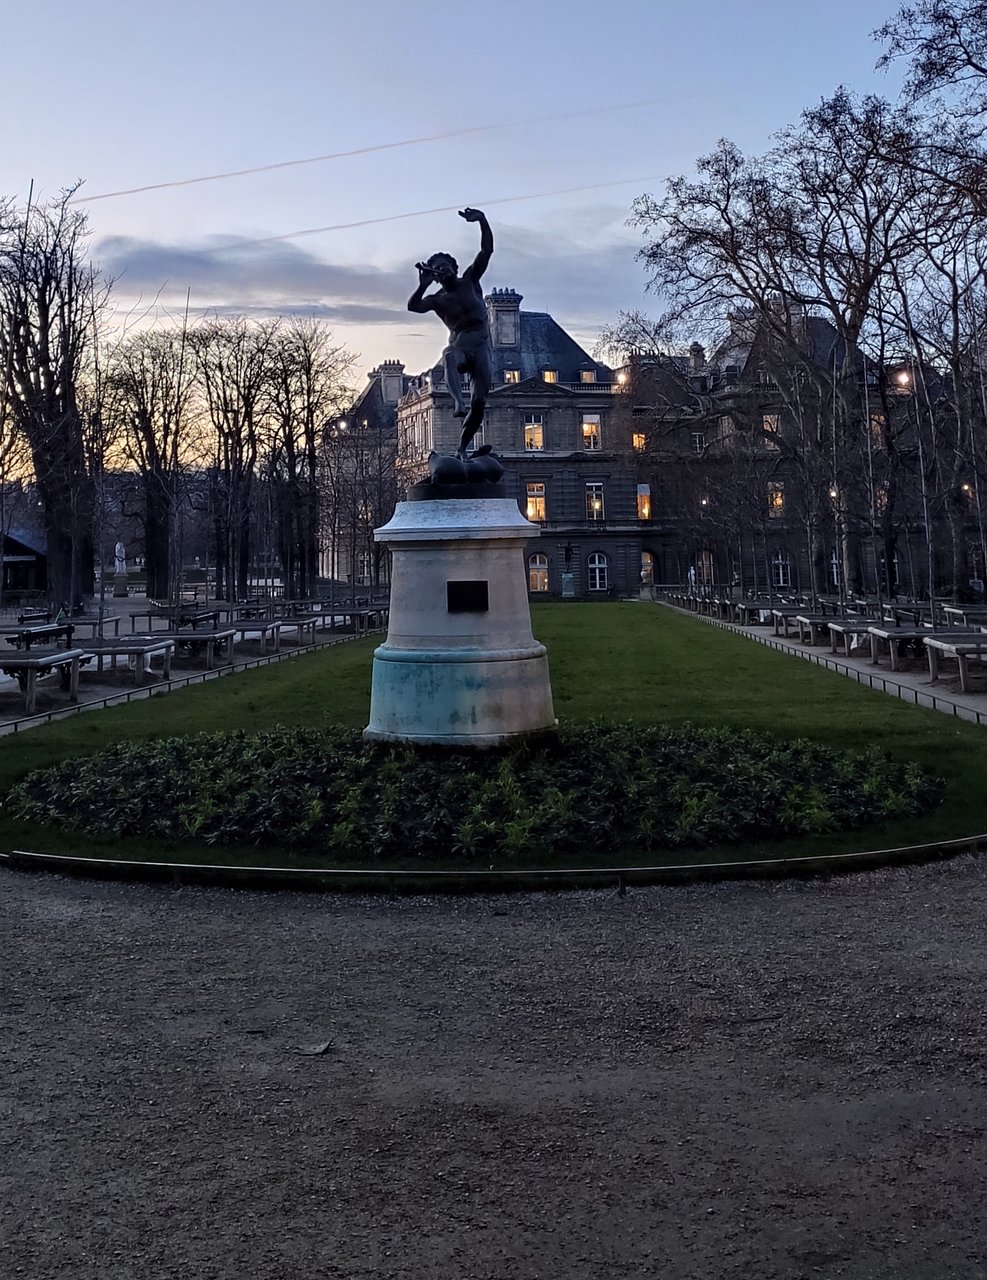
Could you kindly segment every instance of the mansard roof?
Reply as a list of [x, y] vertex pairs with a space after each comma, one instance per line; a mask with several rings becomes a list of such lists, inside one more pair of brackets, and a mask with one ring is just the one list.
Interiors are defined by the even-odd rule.
[[519, 370], [522, 381], [536, 377], [540, 378], [543, 370], [549, 369], [557, 371], [559, 383], [578, 383], [583, 370], [594, 370], [598, 382], [612, 381], [612, 369], [593, 359], [548, 313], [521, 311], [520, 313], [520, 342], [518, 347], [494, 347], [495, 381], [503, 381], [504, 370]]

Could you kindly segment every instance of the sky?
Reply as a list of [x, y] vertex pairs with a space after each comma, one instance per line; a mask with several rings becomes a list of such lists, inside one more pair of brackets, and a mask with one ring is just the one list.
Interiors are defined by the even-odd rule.
[[[478, 247], [477, 229], [455, 216], [467, 204], [486, 209], [495, 233], [495, 254], [484, 285], [517, 289], [526, 309], [550, 312], [589, 349], [620, 310], [658, 309], [636, 255], [642, 233], [626, 225], [633, 199], [692, 167], [723, 136], [752, 153], [768, 148], [773, 134], [842, 83], [860, 92], [897, 93], [900, 75], [874, 72], [879, 49], [869, 34], [898, 8], [896, 0], [608, 0], [486, 0], [102, 0], [1, 0], [8, 127], [0, 155], [0, 196], [45, 198], [81, 180], [78, 196], [91, 221], [91, 257], [112, 279], [117, 325], [176, 324], [185, 311], [319, 315], [355, 357], [355, 384], [382, 359], [399, 359], [414, 373], [436, 362], [446, 335], [434, 316], [411, 316], [404, 305], [417, 282], [414, 262], [441, 248], [467, 264]], [[261, 171], [192, 182], [241, 170]]]

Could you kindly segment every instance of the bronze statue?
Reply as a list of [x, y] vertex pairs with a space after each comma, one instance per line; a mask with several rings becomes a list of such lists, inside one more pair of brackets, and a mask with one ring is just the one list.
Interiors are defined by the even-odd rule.
[[[481, 236], [480, 249], [472, 264], [459, 277], [457, 262], [450, 254], [435, 253], [425, 262], [416, 263], [419, 274], [419, 285], [407, 303], [409, 311], [423, 314], [433, 310], [449, 329], [449, 342], [442, 355], [446, 381], [453, 398], [455, 416], [465, 419], [456, 457], [465, 462], [469, 445], [481, 427], [487, 397], [493, 378], [492, 347], [486, 308], [480, 283], [493, 251], [492, 231], [483, 212], [467, 207], [458, 214], [467, 221], [480, 223]], [[469, 409], [464, 403], [460, 378], [464, 372], [470, 374], [472, 385]], [[433, 283], [440, 285], [438, 291], [425, 297], [425, 290]]]

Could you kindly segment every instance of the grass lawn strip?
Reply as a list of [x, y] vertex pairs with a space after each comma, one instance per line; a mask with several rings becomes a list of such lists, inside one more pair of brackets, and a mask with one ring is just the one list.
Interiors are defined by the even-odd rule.
[[[735, 727], [787, 738], [801, 737], [842, 750], [887, 754], [891, 759], [912, 762], [946, 779], [945, 803], [931, 814], [827, 835], [704, 849], [693, 854], [697, 862], [832, 853], [956, 838], [987, 830], [987, 738], [981, 728], [873, 692], [810, 664], [645, 604], [543, 605], [532, 610], [536, 634], [549, 648], [557, 715], [572, 726], [599, 719]], [[371, 655], [377, 639], [310, 654], [298, 661], [59, 723], [4, 741], [0, 756], [0, 794], [30, 769], [101, 750], [112, 743], [220, 729], [256, 730], [280, 724], [363, 726], [368, 716]], [[195, 844], [112, 839], [95, 840], [2, 817], [0, 847], [86, 853], [99, 856], [216, 862], [217, 849]], [[270, 864], [272, 851], [233, 846], [223, 853], [231, 863]], [[558, 866], [548, 831], [531, 849], [530, 866]], [[618, 849], [593, 859], [603, 866], [620, 860]], [[682, 863], [690, 856], [678, 849], [667, 860]]]

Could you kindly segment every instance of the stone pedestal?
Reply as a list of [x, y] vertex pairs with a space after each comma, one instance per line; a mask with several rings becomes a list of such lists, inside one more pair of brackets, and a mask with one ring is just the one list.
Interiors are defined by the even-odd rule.
[[399, 503], [390, 522], [374, 533], [393, 552], [388, 637], [374, 654], [370, 721], [365, 738], [443, 745], [487, 747], [556, 728], [546, 649], [532, 636], [523, 545], [538, 534], [538, 528], [523, 517], [512, 499], [445, 499]]
[[126, 573], [115, 573], [113, 581], [113, 597], [118, 598], [127, 597], [129, 593], [128, 588], [128, 577]]
[[570, 572], [563, 572], [561, 575], [561, 598], [566, 599], [575, 599], [574, 573]]

